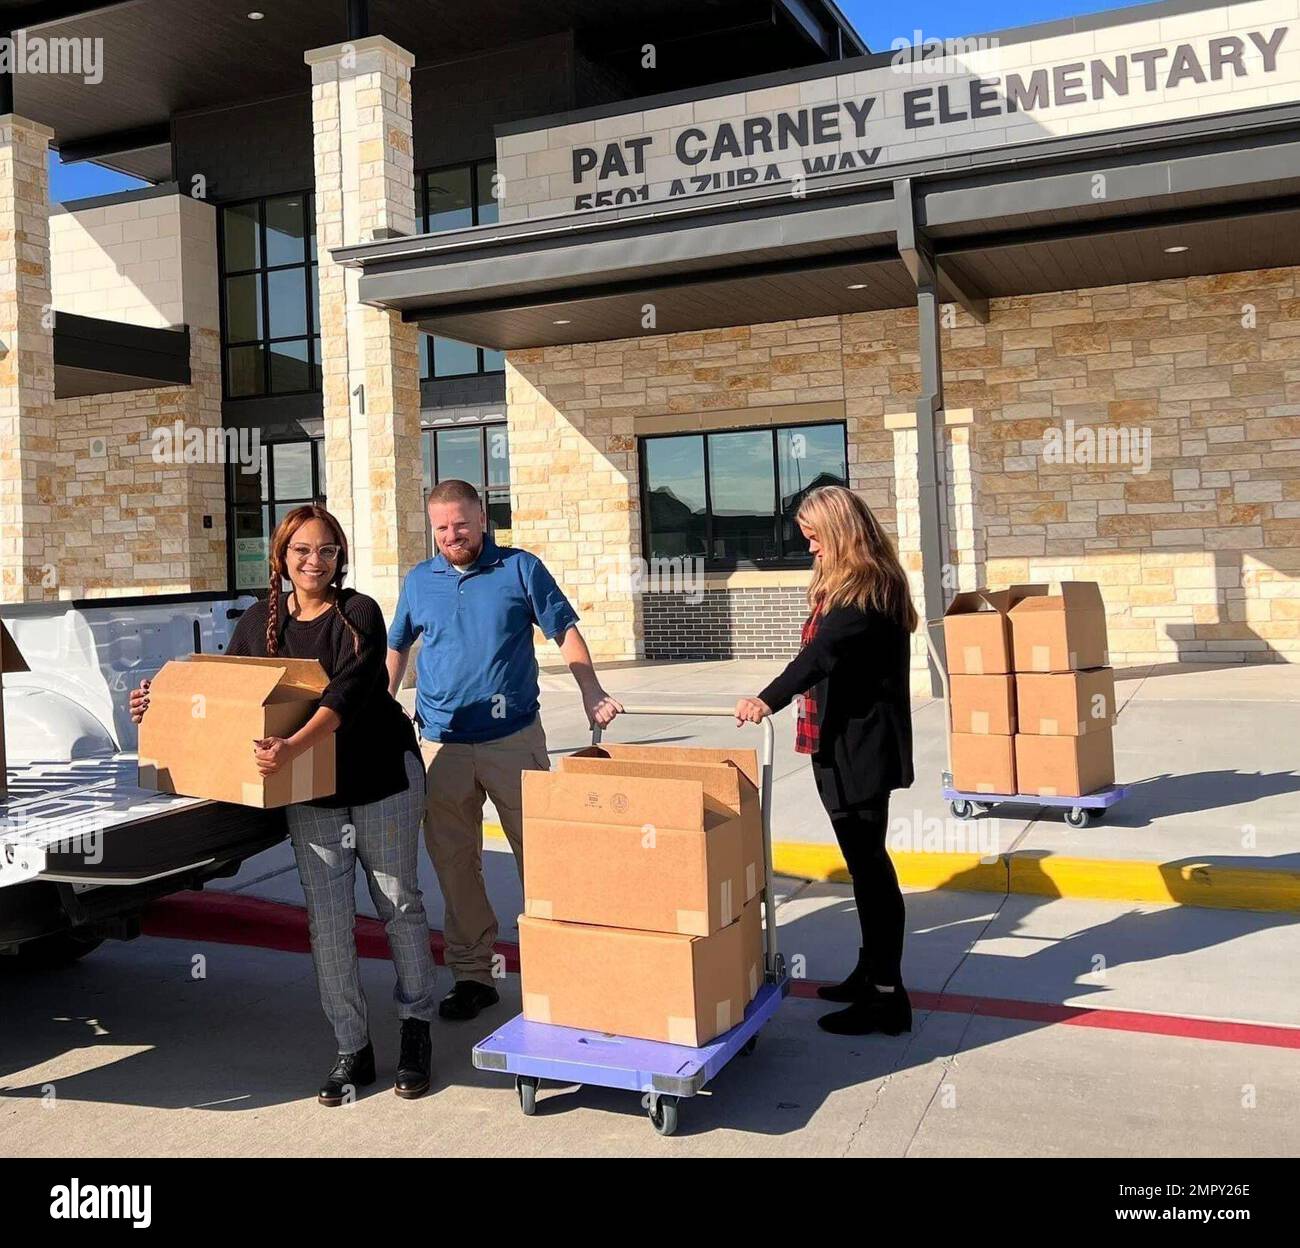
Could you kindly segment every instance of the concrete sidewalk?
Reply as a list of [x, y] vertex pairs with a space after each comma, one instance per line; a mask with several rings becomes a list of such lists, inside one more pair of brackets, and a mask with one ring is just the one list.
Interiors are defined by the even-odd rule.
[[[944, 890], [909, 893], [904, 974], [917, 1004], [914, 1031], [904, 1036], [831, 1037], [814, 1026], [826, 1005], [796, 992], [762, 1033], [754, 1057], [738, 1058], [682, 1110], [682, 1129], [669, 1141], [652, 1134], [636, 1094], [553, 1083], [543, 1087], [535, 1119], [521, 1116], [509, 1077], [472, 1069], [469, 1048], [520, 1008], [518, 976], [501, 980], [502, 1003], [471, 1025], [435, 1023], [435, 1089], [421, 1102], [400, 1102], [389, 1089], [397, 1034], [390, 962], [362, 961], [381, 1081], [347, 1110], [322, 1111], [311, 1096], [331, 1050], [308, 955], [186, 937], [111, 942], [66, 972], [4, 981], [6, 1036], [0, 1059], [0, 1152], [9, 1156], [544, 1156], [1295, 1156], [1300, 1149], [1297, 927], [1283, 916], [985, 895]], [[853, 958], [858, 938], [847, 887], [777, 880], [781, 950], [810, 980], [840, 975]], [[509, 854], [486, 854], [490, 889], [502, 916], [514, 913]], [[1084, 1007], [1074, 1024], [1034, 1005]], [[1197, 1036], [1198, 1020], [1211, 1020], [1216, 1036]]]

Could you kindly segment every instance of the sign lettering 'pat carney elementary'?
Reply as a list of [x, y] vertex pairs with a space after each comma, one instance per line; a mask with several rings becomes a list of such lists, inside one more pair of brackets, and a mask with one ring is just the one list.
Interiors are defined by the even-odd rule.
[[[807, 93], [826, 102], [772, 110], [744, 109], [745, 94], [736, 95], [737, 115], [654, 130], [655, 111], [646, 112], [646, 133], [571, 148], [571, 184], [577, 188], [574, 210], [678, 197], [750, 185], [788, 181], [897, 163], [945, 150], [971, 150], [1206, 113], [1300, 97], [1300, 55], [1291, 25], [1233, 30], [1225, 17], [1222, 32], [1090, 55], [1068, 55], [1071, 36], [1033, 42], [1034, 63], [1028, 61], [1029, 44], [983, 47], [961, 58], [959, 68], [938, 74], [927, 61], [901, 63], [819, 81], [842, 89]], [[1247, 88], [1278, 88], [1264, 100]], [[1053, 43], [1063, 45], [1061, 58], [1049, 56]]]

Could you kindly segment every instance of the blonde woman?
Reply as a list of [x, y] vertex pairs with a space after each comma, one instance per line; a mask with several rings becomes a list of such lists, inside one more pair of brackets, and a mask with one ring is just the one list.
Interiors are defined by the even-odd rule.
[[740, 699], [735, 711], [738, 722], [759, 722], [797, 699], [796, 751], [809, 754], [818, 789], [851, 875], [862, 938], [857, 965], [844, 982], [819, 988], [821, 998], [849, 1005], [818, 1019], [820, 1027], [835, 1034], [859, 1035], [877, 1031], [895, 1035], [911, 1029], [911, 1006], [901, 975], [905, 904], [885, 845], [890, 791], [913, 784], [909, 678], [910, 634], [919, 623], [904, 573], [888, 537], [865, 503], [844, 487], [829, 486], [810, 491], [795, 517], [814, 557], [814, 572], [808, 593], [810, 614], [803, 627], [800, 654], [756, 697]]
[[[261, 774], [274, 774], [311, 746], [333, 735], [336, 742], [336, 790], [333, 796], [286, 807], [287, 822], [306, 901], [310, 941], [322, 1006], [334, 1032], [338, 1056], [318, 1092], [318, 1103], [335, 1108], [377, 1079], [355, 940], [355, 871], [359, 862], [387, 937], [396, 972], [395, 996], [401, 1023], [394, 1091], [405, 1100], [422, 1096], [431, 1085], [431, 1021], [436, 1005], [436, 975], [417, 867], [425, 793], [424, 771], [411, 722], [387, 689], [385, 621], [375, 600], [343, 586], [348, 566], [347, 539], [337, 519], [323, 507], [305, 504], [284, 515], [270, 541], [270, 593], [242, 615], [226, 652], [231, 655], [317, 659], [330, 681], [312, 718], [290, 738], [269, 738], [249, 743]], [[131, 716], [138, 723], [148, 708], [148, 681], [131, 696]], [[293, 587], [287, 593], [281, 587], [286, 576]]]

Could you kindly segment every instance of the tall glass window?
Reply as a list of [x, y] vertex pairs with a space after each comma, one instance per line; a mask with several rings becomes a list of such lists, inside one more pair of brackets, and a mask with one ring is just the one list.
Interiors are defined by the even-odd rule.
[[230, 542], [231, 584], [238, 591], [265, 590], [268, 582], [269, 541], [277, 524], [292, 509], [305, 503], [325, 503], [325, 468], [322, 439], [303, 439], [262, 445], [260, 465], [255, 472], [245, 473], [237, 462], [228, 467], [228, 497], [230, 501]]
[[[498, 202], [494, 194], [495, 161], [490, 160], [429, 171], [417, 176], [418, 210], [424, 232], [441, 232], [494, 223], [499, 219]], [[443, 378], [504, 371], [504, 354], [496, 349], [483, 348], [435, 335], [422, 335], [421, 350], [422, 378]]]
[[511, 525], [511, 509], [509, 487], [509, 457], [507, 425], [502, 422], [493, 424], [426, 429], [423, 433], [424, 490], [426, 496], [436, 484], [449, 479], [465, 480], [476, 488], [485, 503], [490, 531], [504, 542], [508, 542]]
[[650, 558], [701, 557], [714, 566], [809, 563], [807, 546], [794, 518], [806, 493], [820, 485], [848, 483], [845, 425], [836, 423], [661, 436], [640, 439], [644, 548]]
[[317, 273], [312, 196], [304, 193], [266, 198], [221, 208], [221, 296], [224, 351], [224, 395], [230, 399], [321, 390]]

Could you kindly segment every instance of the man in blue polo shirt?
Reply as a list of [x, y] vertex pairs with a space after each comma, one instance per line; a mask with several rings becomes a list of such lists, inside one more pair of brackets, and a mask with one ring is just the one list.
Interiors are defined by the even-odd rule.
[[539, 713], [538, 669], [533, 644], [533, 626], [557, 644], [578, 685], [589, 722], [606, 726], [623, 708], [599, 685], [576, 613], [540, 559], [526, 551], [497, 545], [485, 531], [485, 515], [476, 489], [462, 480], [441, 482], [429, 496], [429, 517], [439, 554], [415, 567], [405, 578], [388, 638], [389, 691], [396, 694], [406, 670], [410, 646], [421, 637], [416, 676], [416, 706], [427, 778], [425, 838], [445, 900], [446, 962], [457, 982], [438, 1007], [443, 1018], [468, 1020], [499, 999], [490, 974], [498, 922], [486, 893], [482, 871], [482, 815], [485, 796], [491, 796], [522, 877], [522, 771], [550, 767]]

